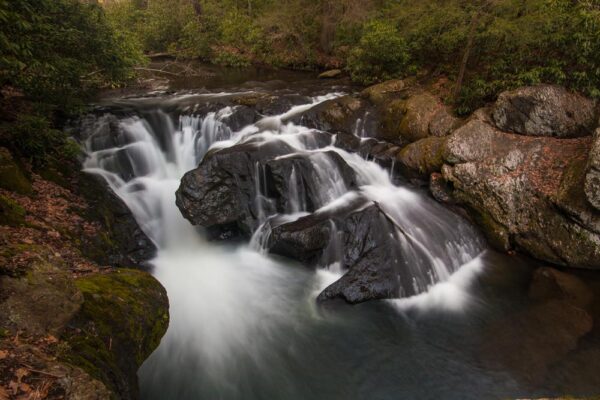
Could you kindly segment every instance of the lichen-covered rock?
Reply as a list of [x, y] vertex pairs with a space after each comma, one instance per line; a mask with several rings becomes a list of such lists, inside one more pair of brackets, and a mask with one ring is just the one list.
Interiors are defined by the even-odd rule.
[[595, 131], [592, 147], [589, 154], [586, 171], [584, 187], [585, 194], [588, 201], [595, 209], [600, 210], [600, 128]]
[[405, 79], [407, 80], [390, 80], [368, 87], [361, 92], [361, 97], [367, 100], [373, 104], [379, 106], [389, 102], [389, 100], [396, 98], [407, 89], [411, 87], [414, 83], [412, 80]]
[[502, 130], [525, 135], [536, 136], [558, 137], [562, 138], [586, 136], [593, 132], [597, 119], [597, 113], [596, 102], [580, 95], [573, 93], [562, 87], [551, 85], [540, 85], [521, 88], [500, 94], [492, 113], [496, 126]]
[[333, 69], [324, 72], [318, 75], [318, 78], [321, 79], [332, 79], [340, 77], [342, 74], [342, 70], [338, 69]]
[[32, 191], [31, 183], [25, 174], [14, 159], [8, 149], [0, 147], [0, 188], [1, 188], [23, 194], [30, 194]]
[[584, 166], [591, 143], [590, 138], [574, 139], [565, 139], [530, 137], [500, 132], [480, 118], [473, 118], [449, 137], [445, 149], [446, 164], [442, 169], [443, 178], [452, 186], [452, 199], [470, 209], [475, 220], [483, 229], [491, 243], [496, 247], [503, 250], [514, 248], [522, 250], [536, 258], [557, 264], [583, 268], [600, 268], [600, 215], [585, 200], [583, 189]]
[[75, 285], [83, 295], [83, 303], [77, 314], [71, 319], [68, 330], [64, 332], [61, 338], [69, 345], [69, 351], [62, 357], [67, 361], [83, 369], [93, 377], [106, 384], [108, 388], [122, 399], [137, 399], [137, 371], [143, 362], [158, 345], [168, 326], [169, 319], [168, 308], [168, 301], [165, 289], [150, 274], [137, 270], [119, 269], [106, 274], [98, 274], [84, 277], [77, 280]]
[[456, 122], [449, 112], [437, 97], [427, 92], [421, 92], [412, 95], [405, 99], [397, 99], [382, 107], [380, 111], [382, 119], [382, 128], [377, 137], [396, 143], [410, 143], [427, 137], [431, 135], [439, 136], [443, 136], [449, 133]]

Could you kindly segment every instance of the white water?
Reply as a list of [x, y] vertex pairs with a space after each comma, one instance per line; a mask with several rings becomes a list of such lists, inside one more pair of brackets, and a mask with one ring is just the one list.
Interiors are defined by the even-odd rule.
[[[109, 142], [102, 136], [106, 122], [101, 117], [85, 144], [88, 154], [84, 169], [102, 175], [129, 207], [145, 232], [158, 246], [158, 255], [153, 262], [155, 275], [168, 291], [171, 319], [169, 330], [156, 354], [170, 369], [189, 368], [190, 359], [197, 360], [196, 366], [215, 393], [214, 398], [235, 398], [241, 395], [233, 382], [240, 379], [240, 370], [236, 366], [240, 359], [249, 360], [255, 368], [268, 368], [276, 356], [266, 350], [284, 332], [300, 332], [303, 325], [324, 323], [314, 301], [319, 292], [343, 275], [339, 263], [313, 272], [289, 262], [272, 259], [256, 245], [265, 241], [255, 240], [254, 246], [225, 246], [209, 242], [183, 218], [175, 205], [175, 192], [184, 173], [196, 167], [209, 148], [223, 148], [245, 140], [263, 141], [278, 140], [285, 142], [299, 153], [308, 155], [314, 165], [320, 187], [319, 208], [335, 207], [355, 194], [349, 193], [336, 167], [323, 151], [336, 151], [356, 171], [363, 196], [376, 202], [403, 229], [404, 235], [399, 235], [398, 248], [413, 262], [409, 266], [419, 292], [431, 291], [409, 299], [391, 301], [399, 310], [448, 304], [456, 311], [464, 308], [469, 299], [465, 292], [469, 279], [479, 269], [470, 265], [450, 279], [453, 272], [476, 257], [482, 246], [470, 230], [454, 224], [455, 219], [446, 219], [448, 212], [415, 191], [393, 185], [387, 172], [376, 164], [332, 146], [317, 149], [310, 129], [292, 124], [287, 120], [336, 94], [314, 99], [314, 103], [296, 107], [279, 116], [266, 118], [234, 133], [221, 121], [233, 111], [230, 107], [203, 116], [183, 115], [175, 125], [164, 111], [157, 110], [154, 117], [160, 122], [152, 124], [139, 117], [122, 118], [119, 122], [120, 134]], [[303, 188], [295, 187], [291, 194], [289, 221], [305, 214], [306, 208], [299, 193]], [[160, 375], [167, 367], [149, 369], [147, 380], [160, 380]], [[170, 393], [171, 398], [195, 398], [182, 387], [179, 392]], [[334, 316], [328, 316], [326, 323], [337, 324]], [[427, 265], [433, 266], [432, 271], [424, 274]]]

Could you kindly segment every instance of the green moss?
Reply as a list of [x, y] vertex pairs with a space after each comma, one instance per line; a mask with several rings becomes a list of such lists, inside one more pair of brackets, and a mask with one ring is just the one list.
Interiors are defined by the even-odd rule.
[[0, 148], [0, 187], [7, 190], [23, 194], [30, 194], [32, 190], [31, 184], [25, 174], [13, 158], [9, 151], [5, 148]]
[[81, 310], [73, 324], [74, 330], [66, 334], [65, 339], [71, 350], [65, 357], [69, 362], [81, 367], [94, 377], [102, 381], [116, 392], [120, 392], [136, 386], [135, 378], [137, 369], [158, 345], [168, 326], [168, 302], [164, 288], [148, 273], [136, 270], [120, 269], [108, 274], [100, 274], [78, 279], [76, 285], [84, 296], [84, 302]]
[[25, 218], [26, 212], [24, 208], [17, 203], [11, 199], [5, 196], [0, 195], [0, 225], [16, 226], [20, 226], [25, 224]]

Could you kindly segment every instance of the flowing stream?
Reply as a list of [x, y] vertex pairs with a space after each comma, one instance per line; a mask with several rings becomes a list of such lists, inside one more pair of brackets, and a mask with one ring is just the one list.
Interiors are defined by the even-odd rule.
[[[480, 283], [497, 269], [505, 269], [504, 281], [517, 282], [530, 273], [526, 261], [512, 260], [488, 250], [477, 232], [464, 220], [436, 203], [421, 190], [393, 183], [389, 172], [375, 163], [335, 147], [335, 136], [331, 134], [331, 143], [316, 143], [313, 130], [301, 125], [295, 117], [324, 101], [340, 95], [341, 88], [330, 88], [311, 95], [253, 123], [241, 125], [232, 121], [237, 108], [226, 101], [249, 90], [195, 94], [169, 95], [113, 100], [94, 116], [87, 129], [85, 170], [102, 175], [130, 208], [143, 230], [158, 245], [158, 254], [152, 262], [154, 276], [167, 288], [170, 304], [170, 326], [159, 347], [139, 370], [142, 399], [478, 399], [501, 398], [523, 392], [509, 372], [485, 367], [481, 360], [481, 333], [490, 320], [523, 302], [521, 295], [508, 288], [494, 303], [489, 300], [493, 294]], [[335, 256], [314, 270], [284, 258], [269, 255], [265, 248], [270, 220], [293, 220], [307, 214], [302, 185], [291, 185], [286, 213], [274, 216], [265, 207], [250, 243], [221, 243], [207, 240], [205, 233], [185, 220], [175, 204], [175, 193], [185, 172], [196, 168], [208, 151], [216, 151], [249, 141], [283, 143], [293, 149], [291, 154], [309, 158], [314, 167], [315, 181], [319, 182], [316, 209], [336, 208], [360, 194], [379, 205], [404, 234], [390, 233], [390, 246], [396, 246], [410, 275], [411, 297], [395, 300], [373, 301], [353, 306], [337, 303], [321, 307], [315, 303], [316, 295], [344, 274]], [[337, 167], [324, 154], [335, 151], [357, 174], [359, 190], [346, 187]], [[356, 136], [368, 136], [364, 122], [357, 121]], [[297, 171], [292, 170], [290, 181], [295, 183]], [[256, 198], [257, 202], [268, 202], [269, 198]]]

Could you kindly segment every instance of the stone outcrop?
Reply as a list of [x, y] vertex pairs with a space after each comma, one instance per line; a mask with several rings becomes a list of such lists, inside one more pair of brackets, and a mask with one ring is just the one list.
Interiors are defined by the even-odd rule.
[[600, 211], [600, 128], [595, 131], [595, 133], [591, 149], [589, 155], [585, 175], [584, 191], [588, 201], [595, 209]]
[[517, 248], [539, 259], [562, 265], [584, 268], [600, 268], [600, 215], [584, 200], [583, 185], [585, 165], [591, 144], [591, 138], [566, 139], [530, 137], [502, 132], [490, 125], [486, 119], [475, 116], [447, 139], [442, 175], [452, 188], [453, 201], [468, 207], [492, 244], [503, 250]]
[[511, 91], [502, 93], [493, 108], [492, 114], [496, 126], [501, 130], [525, 135], [568, 138], [566, 137], [577, 137], [589, 135], [594, 129], [597, 121], [597, 113], [596, 102], [574, 93], [568, 91], [562, 87], [551, 85], [539, 85], [537, 86], [525, 87]]

